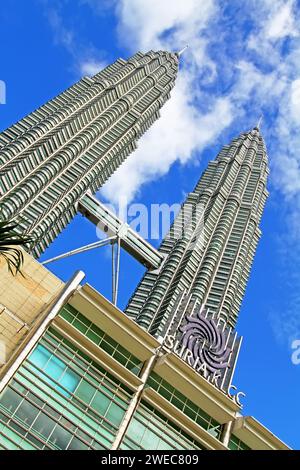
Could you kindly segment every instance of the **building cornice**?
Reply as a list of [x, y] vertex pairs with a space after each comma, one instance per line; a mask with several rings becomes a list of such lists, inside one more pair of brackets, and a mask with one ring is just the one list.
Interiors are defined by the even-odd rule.
[[177, 408], [165, 399], [154, 390], [149, 388], [147, 388], [144, 392], [143, 398], [152, 406], [156, 409], [162, 412], [162, 413], [176, 424], [193, 438], [198, 441], [205, 446], [208, 450], [229, 450], [222, 443], [221, 441], [216, 438], [207, 431], [202, 428], [198, 425], [191, 419], [178, 410]]
[[233, 431], [234, 435], [240, 439], [248, 445], [251, 449], [256, 450], [289, 450], [290, 448], [276, 436], [252, 416], [248, 416], [246, 417], [239, 417], [234, 421]]

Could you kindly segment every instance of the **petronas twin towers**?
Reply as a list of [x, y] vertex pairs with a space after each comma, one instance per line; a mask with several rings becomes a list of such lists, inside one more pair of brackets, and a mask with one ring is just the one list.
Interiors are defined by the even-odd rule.
[[[85, 77], [67, 90], [0, 134], [0, 202], [1, 218], [16, 221], [21, 232], [33, 235], [35, 240], [30, 250], [35, 257], [39, 256], [72, 219], [76, 213], [78, 203], [88, 191], [96, 192], [135, 148], [139, 138], [159, 116], [160, 109], [169, 97], [177, 75], [180, 54], [151, 51], [145, 54], [137, 53], [127, 61], [120, 59], [91, 78]], [[159, 249], [165, 258], [161, 268], [147, 271], [129, 302], [126, 311], [129, 316], [155, 336], [163, 337], [177, 328], [179, 320], [178, 305], [183, 302], [189, 304], [197, 302], [210, 310], [220, 324], [233, 328], [236, 323], [255, 251], [260, 235], [259, 225], [267, 195], [266, 184], [268, 172], [266, 149], [258, 127], [243, 134], [222, 149], [215, 160], [210, 162], [193, 191], [188, 196], [183, 206], [189, 205], [198, 215], [190, 218], [181, 232], [182, 218], [178, 216], [170, 230], [173, 235], [179, 231], [181, 236], [167, 236]], [[197, 242], [200, 231], [202, 235], [202, 243]]]

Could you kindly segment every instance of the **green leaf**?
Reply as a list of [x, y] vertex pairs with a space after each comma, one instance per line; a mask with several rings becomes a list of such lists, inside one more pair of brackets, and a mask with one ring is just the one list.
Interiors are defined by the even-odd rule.
[[24, 261], [24, 257], [22, 252], [19, 248], [15, 248], [16, 246], [23, 247], [27, 244], [33, 242], [34, 238], [26, 236], [21, 235], [15, 230], [18, 226], [16, 223], [7, 221], [0, 220], [0, 254], [5, 260], [7, 264], [9, 272], [13, 275], [20, 273], [22, 276], [21, 268]]

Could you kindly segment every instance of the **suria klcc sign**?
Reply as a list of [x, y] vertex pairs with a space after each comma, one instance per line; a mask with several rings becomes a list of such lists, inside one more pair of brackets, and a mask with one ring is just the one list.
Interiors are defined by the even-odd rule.
[[181, 324], [174, 334], [169, 334], [165, 337], [164, 346], [167, 350], [171, 350], [191, 366], [207, 380], [230, 397], [240, 406], [242, 405], [240, 400], [246, 395], [238, 390], [232, 383], [233, 376], [242, 338], [237, 335], [231, 328], [219, 322], [215, 315], [209, 313], [209, 311], [203, 308], [193, 309], [193, 315], [186, 314], [183, 316]]

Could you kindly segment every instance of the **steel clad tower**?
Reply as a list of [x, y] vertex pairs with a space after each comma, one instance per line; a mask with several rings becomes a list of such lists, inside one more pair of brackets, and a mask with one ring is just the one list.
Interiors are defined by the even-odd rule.
[[[257, 244], [261, 234], [259, 224], [268, 193], [266, 188], [267, 176], [269, 172], [265, 145], [257, 124], [253, 131], [242, 134], [228, 145], [223, 147], [215, 160], [210, 162], [200, 179], [193, 192], [189, 194], [167, 237], [162, 242], [160, 250], [167, 257], [160, 270], [146, 273], [129, 302], [125, 312], [138, 323], [154, 335], [163, 337], [169, 332], [178, 329], [181, 320], [178, 314], [178, 306], [185, 298], [187, 302], [196, 301], [210, 310], [221, 323], [229, 327], [235, 326]], [[189, 219], [181, 216], [186, 207], [193, 208]]]
[[157, 52], [150, 51], [146, 54], [138, 53], [126, 61], [121, 58], [91, 78], [85, 77], [65, 91], [0, 134], [0, 216], [4, 219], [17, 221], [21, 232], [35, 236], [32, 252], [34, 256], [39, 256], [72, 219], [77, 212], [77, 203], [88, 190], [94, 192], [99, 189], [118, 167], [136, 147], [138, 139], [159, 116], [159, 110], [169, 97], [177, 74], [179, 53]]

